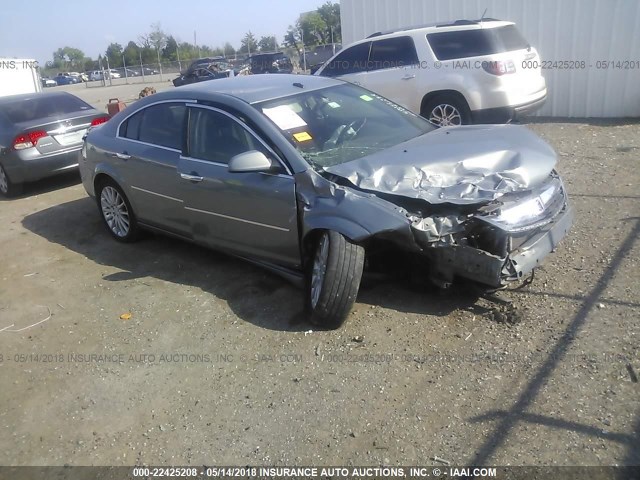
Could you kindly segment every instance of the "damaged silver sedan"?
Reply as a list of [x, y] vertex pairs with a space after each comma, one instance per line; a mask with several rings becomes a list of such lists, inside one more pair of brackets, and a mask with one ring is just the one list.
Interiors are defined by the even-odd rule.
[[166, 233], [258, 262], [305, 287], [305, 302], [314, 322], [328, 328], [338, 327], [346, 318], [356, 298], [365, 264], [373, 268], [388, 259], [403, 259], [436, 285], [447, 287], [457, 279], [469, 280], [493, 290], [524, 279], [558, 244], [574, 221], [562, 180], [554, 169], [557, 157], [550, 147], [526, 128], [518, 126], [475, 126], [434, 129], [428, 122], [384, 98], [353, 85], [326, 78], [280, 75], [240, 77], [178, 88], [142, 99], [87, 135], [79, 165], [85, 190], [96, 198], [99, 211], [110, 234], [120, 242], [134, 241], [142, 228]]

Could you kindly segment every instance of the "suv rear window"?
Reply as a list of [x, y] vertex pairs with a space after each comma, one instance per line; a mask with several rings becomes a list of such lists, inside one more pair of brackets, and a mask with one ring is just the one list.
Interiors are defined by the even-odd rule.
[[91, 106], [73, 95], [62, 94], [46, 95], [38, 96], [37, 93], [34, 97], [26, 99], [22, 98], [14, 101], [4, 102], [0, 105], [0, 110], [11, 123], [15, 124], [34, 121], [33, 120], [89, 110], [93, 110]]
[[447, 60], [497, 54], [510, 51], [526, 49], [531, 47], [513, 24], [504, 27], [431, 33], [426, 36], [438, 60]]

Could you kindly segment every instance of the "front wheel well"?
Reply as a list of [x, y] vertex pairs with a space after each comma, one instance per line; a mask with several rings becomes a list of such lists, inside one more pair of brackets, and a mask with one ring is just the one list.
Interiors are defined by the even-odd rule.
[[[315, 228], [306, 233], [301, 243], [301, 252], [303, 265], [308, 265], [308, 260], [312, 257], [318, 242], [323, 232], [331, 230], [330, 228]], [[366, 242], [356, 241], [352, 239], [349, 235], [339, 230], [334, 230], [335, 231], [343, 236], [349, 241], [366, 248]]]
[[429, 102], [438, 97], [450, 97], [455, 98], [464, 104], [469, 109], [469, 105], [463, 94], [458, 91], [454, 90], [439, 90], [427, 93], [423, 98], [421, 103], [420, 112], [422, 116], [425, 112], [424, 111]]
[[93, 184], [94, 184], [94, 191], [97, 195], [98, 191], [98, 187], [108, 181], [115, 181], [111, 176], [105, 173], [100, 173], [95, 176]]

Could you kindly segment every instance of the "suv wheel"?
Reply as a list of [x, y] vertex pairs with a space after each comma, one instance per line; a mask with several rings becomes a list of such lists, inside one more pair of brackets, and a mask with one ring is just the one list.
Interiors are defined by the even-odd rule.
[[471, 115], [468, 106], [464, 102], [452, 95], [443, 95], [435, 97], [427, 102], [423, 107], [421, 115], [436, 127], [455, 126], [469, 124]]
[[13, 183], [10, 179], [3, 166], [0, 164], [0, 194], [6, 197], [12, 197], [20, 194], [22, 190], [22, 184], [17, 183]]
[[339, 233], [332, 231], [324, 231], [318, 240], [308, 274], [306, 298], [307, 309], [311, 312], [311, 322], [325, 328], [338, 328], [344, 323], [356, 299], [362, 276], [365, 255], [363, 247], [351, 242]]

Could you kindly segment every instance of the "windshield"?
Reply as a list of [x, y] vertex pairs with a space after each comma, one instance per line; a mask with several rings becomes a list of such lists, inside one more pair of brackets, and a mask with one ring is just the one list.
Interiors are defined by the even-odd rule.
[[274, 122], [310, 165], [317, 169], [349, 162], [391, 147], [431, 131], [435, 128], [428, 122], [400, 106], [371, 92], [349, 84], [345, 84], [260, 103], [255, 106]]

